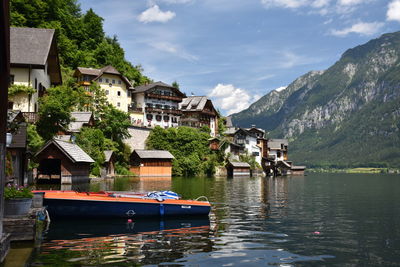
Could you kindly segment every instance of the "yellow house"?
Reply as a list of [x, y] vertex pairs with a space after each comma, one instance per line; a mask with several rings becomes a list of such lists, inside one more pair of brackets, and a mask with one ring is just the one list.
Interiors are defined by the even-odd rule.
[[132, 86], [128, 79], [125, 77], [113, 67], [109, 65], [103, 68], [99, 69], [78, 67], [74, 73], [74, 77], [76, 77], [78, 84], [88, 89], [92, 82], [97, 82], [102, 89], [104, 89], [109, 103], [121, 110], [128, 113], [128, 108], [131, 104], [131, 90]]
[[35, 92], [30, 95], [24, 92], [15, 94], [9, 98], [9, 109], [20, 110], [23, 112], [37, 112], [38, 106], [37, 102], [39, 97], [41, 97], [50, 86], [58, 85], [62, 83], [60, 66], [54, 29], [22, 28], [18, 28], [10, 27], [10, 84], [24, 85], [33, 88]]

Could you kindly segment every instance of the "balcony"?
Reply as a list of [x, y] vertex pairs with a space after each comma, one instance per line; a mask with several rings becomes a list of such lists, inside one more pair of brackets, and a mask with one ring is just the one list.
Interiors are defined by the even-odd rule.
[[168, 109], [160, 108], [146, 107], [145, 111], [147, 112], [145, 113], [160, 113], [178, 115], [178, 116], [182, 115], [182, 111], [180, 110]]
[[182, 97], [177, 96], [173, 96], [163, 95], [151, 93], [147, 93], [145, 96], [148, 98], [152, 98], [168, 100], [173, 101], [180, 102], [182, 101]]
[[138, 107], [128, 106], [128, 112], [141, 112], [142, 114], [143, 110], [141, 107]]
[[26, 122], [31, 123], [35, 123], [39, 120], [39, 116], [37, 112], [22, 112], [23, 115], [26, 121]]

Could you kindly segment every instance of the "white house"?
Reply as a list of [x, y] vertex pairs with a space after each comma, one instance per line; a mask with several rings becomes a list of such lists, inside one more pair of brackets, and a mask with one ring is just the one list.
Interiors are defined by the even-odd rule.
[[34, 93], [30, 94], [22, 92], [9, 97], [9, 108], [16, 110], [20, 110], [23, 112], [37, 112], [38, 108], [38, 99], [45, 93], [46, 89], [52, 86], [62, 84], [62, 80], [60, 66], [54, 29], [24, 28], [18, 28], [10, 27], [10, 83], [13, 84], [28, 86], [34, 89]]
[[132, 99], [132, 104], [129, 110], [133, 126], [134, 125], [139, 126], [151, 127], [159, 126], [164, 128], [175, 127], [179, 126], [179, 123], [182, 112], [179, 108], [179, 104], [185, 96], [179, 89], [159, 81], [159, 82], [143, 85], [133, 88]]
[[247, 153], [255, 157], [256, 161], [261, 165], [261, 161], [262, 157], [261, 153], [261, 149], [257, 144], [257, 136], [253, 133], [241, 128], [237, 129], [233, 136], [233, 140], [235, 144], [243, 146]]
[[119, 72], [112, 66], [109, 65], [100, 69], [78, 67], [75, 71], [74, 76], [77, 80], [77, 83], [83, 87], [88, 90], [92, 82], [97, 82], [101, 88], [105, 91], [107, 98], [108, 102], [117, 108], [122, 111], [127, 112], [131, 104], [131, 92], [132, 86], [128, 79]]

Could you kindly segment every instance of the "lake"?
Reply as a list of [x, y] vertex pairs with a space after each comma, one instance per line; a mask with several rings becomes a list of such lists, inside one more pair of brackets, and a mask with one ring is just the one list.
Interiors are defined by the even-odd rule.
[[253, 178], [208, 178], [204, 177], [142, 180], [122, 178], [112, 181], [89, 185], [91, 190], [126, 190], [137, 191], [160, 190], [172, 190], [180, 194], [185, 198], [196, 198], [203, 195], [208, 197], [213, 207], [209, 219], [199, 218], [179, 220], [134, 220], [130, 222], [124, 219], [118, 220], [72, 220], [52, 221], [47, 233], [40, 246], [36, 248], [28, 263], [32, 266], [96, 266], [100, 265], [117, 266], [164, 265], [217, 266], [319, 266], [323, 265], [348, 266], [387, 266], [400, 265], [400, 175], [352, 174], [317, 174], [313, 173], [303, 177]]

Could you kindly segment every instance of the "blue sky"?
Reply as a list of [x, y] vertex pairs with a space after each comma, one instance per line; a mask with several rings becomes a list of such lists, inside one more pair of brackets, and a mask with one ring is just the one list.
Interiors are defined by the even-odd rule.
[[108, 36], [116, 35], [126, 53], [126, 58], [134, 64], [140, 64], [144, 70], [144, 74], [156, 81], [171, 83], [176, 80], [185, 94], [205, 95], [211, 98], [217, 108], [227, 115], [244, 109], [259, 98], [272, 90], [285, 87], [298, 77], [312, 70], [324, 70], [337, 61], [345, 50], [364, 43], [385, 33], [400, 30], [400, 0], [112, 0], [79, 0], [83, 12], [90, 8], [104, 18], [104, 28]]

